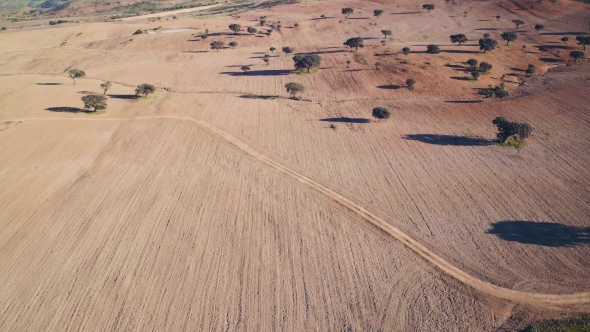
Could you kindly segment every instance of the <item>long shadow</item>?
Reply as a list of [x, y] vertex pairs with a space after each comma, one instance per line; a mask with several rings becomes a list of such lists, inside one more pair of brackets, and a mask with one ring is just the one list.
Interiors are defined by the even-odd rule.
[[368, 123], [372, 121], [370, 119], [362, 118], [352, 118], [344, 117], [340, 117], [338, 118], [328, 118], [320, 119], [320, 121], [327, 122], [331, 122], [350, 123]]
[[502, 29], [496, 28], [477, 28], [479, 29], [475, 29], [473, 30], [480, 31], [497, 31]]
[[540, 33], [540, 35], [558, 36], [565, 35], [575, 35], [573, 36], [581, 35], [585, 35], [588, 33], [584, 32], [547, 32], [545, 33]]
[[323, 18], [319, 17], [321, 18], [313, 18], [309, 20], [320, 20], [329, 19], [336, 18], [334, 17], [327, 17]]
[[353, 20], [365, 20], [370, 19], [370, 17], [366, 17], [350, 18], [350, 17], [346, 19]]
[[402, 137], [405, 139], [418, 141], [424, 143], [436, 145], [449, 146], [486, 146], [494, 144], [495, 141], [481, 138], [474, 137], [460, 136], [447, 135], [427, 134], [412, 134]]
[[395, 53], [375, 53], [374, 56], [380, 57], [384, 56], [388, 56], [395, 55]]
[[458, 76], [451, 76], [450, 78], [455, 80], [464, 81], [468, 81], [469, 79], [468, 77]]
[[416, 14], [423, 13], [419, 11], [415, 11], [413, 12], [406, 12], [392, 13], [389, 15], [401, 15]]
[[37, 85], [48, 86], [53, 86], [62, 85], [62, 83], [36, 83]]
[[182, 53], [208, 53], [208, 51], [206, 50], [203, 50], [199, 51], [182, 51]]
[[379, 85], [381, 86], [377, 86], [377, 88], [384, 89], [399, 89], [402, 87], [399, 85]]
[[476, 103], [480, 103], [484, 101], [480, 100], [447, 100], [444, 102], [449, 103], [466, 104]]
[[336, 50], [322, 51], [318, 51], [312, 52], [300, 53], [303, 54], [320, 54], [318, 55], [324, 54], [337, 53], [341, 53], [348, 52], [348, 50], [344, 50], [340, 49], [341, 50]]
[[485, 233], [494, 235], [506, 241], [517, 242], [525, 244], [531, 244], [550, 247], [569, 247], [590, 244], [590, 227], [585, 228], [581, 227], [580, 228], [556, 223], [510, 220], [504, 220], [492, 224], [492, 228]]
[[281, 98], [280, 96], [276, 95], [241, 95], [238, 97], [246, 99], [257, 99], [268, 100], [272, 100]]
[[77, 113], [82, 112], [86, 113], [90, 113], [93, 111], [78, 108], [76, 107], [48, 107], [50, 108], [46, 108], [45, 110], [53, 112], [62, 112]]
[[525, 71], [527, 70], [514, 67], [509, 68], [514, 71], [525, 72], [527, 72]]
[[569, 49], [570, 47], [566, 45], [537, 45], [533, 47], [539, 48], [556, 49]]
[[126, 100], [134, 99], [138, 99], [139, 97], [139, 96], [131, 94], [109, 94], [108, 96], [109, 98], [120, 99], [128, 99]]
[[223, 74], [233, 76], [275, 76], [288, 75], [292, 73], [294, 71], [290, 70], [254, 70], [256, 71], [251, 71], [246, 74], [239, 72], [221, 72], [218, 74]]
[[544, 62], [551, 63], [563, 62], [564, 61], [558, 58], [552, 58], [542, 57], [544, 58], [539, 58], [539, 60]]
[[481, 51], [476, 51], [458, 50], [441, 50], [441, 53], [452, 53], [469, 54], [474, 54], [481, 53]]

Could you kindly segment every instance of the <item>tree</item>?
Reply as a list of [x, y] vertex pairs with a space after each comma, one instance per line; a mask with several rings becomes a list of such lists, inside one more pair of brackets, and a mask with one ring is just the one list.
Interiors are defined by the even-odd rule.
[[381, 30], [381, 32], [384, 36], [384, 40], [387, 36], [393, 35], [392, 34], [391, 30]]
[[270, 60], [270, 56], [267, 54], [265, 54], [262, 58], [264, 62], [268, 65]]
[[358, 50], [359, 47], [362, 48], [364, 47], [363, 40], [363, 38], [361, 37], [357, 37], [353, 38], [349, 38], [343, 45], [347, 46], [351, 48], [355, 48], [355, 50]]
[[387, 119], [389, 118], [391, 114], [389, 110], [386, 108], [381, 107], [377, 107], [372, 110], [372, 116], [378, 119]]
[[478, 60], [474, 59], [470, 59], [466, 62], [471, 68], [476, 69], [477, 69], [478, 65]]
[[383, 10], [374, 10], [374, 15], [375, 17], [379, 17], [383, 14]]
[[284, 47], [282, 47], [282, 53], [283, 51], [286, 55], [286, 56], [294, 52], [294, 49], [290, 47], [286, 46]]
[[576, 63], [579, 58], [583, 58], [584, 56], [584, 52], [580, 51], [573, 51], [568, 54], [573, 58], [574, 58]]
[[383, 65], [381, 62], [376, 62], [375, 65], [375, 69], [378, 71], [380, 71]]
[[316, 68], [320, 66], [321, 65], [321, 61], [322, 59], [320, 55], [316, 54], [298, 54], [293, 57], [293, 59], [295, 63], [294, 65], [297, 70], [301, 70], [306, 69], [308, 74], [312, 68]]
[[502, 16], [497, 15], [496, 17], [497, 21], [499, 21], [501, 17]]
[[486, 62], [482, 62], [479, 66], [479, 70], [482, 72], [486, 73], [490, 71], [492, 69], [492, 65], [490, 63]]
[[545, 53], [545, 52], [549, 52], [551, 50], [548, 47], [542, 46], [538, 48], [540, 52]]
[[299, 26], [299, 24], [298, 23], [294, 23], [294, 26], [297, 30]]
[[266, 20], [261, 19], [260, 22], [260, 26], [264, 26], [266, 24]]
[[256, 28], [252, 27], [248, 27], [247, 30], [248, 33], [253, 34], [257, 33], [259, 31]]
[[84, 96], [80, 99], [83, 101], [85, 110], [86, 109], [91, 109], [95, 112], [98, 110], [106, 109], [107, 105], [106, 103], [107, 97], [103, 96], [91, 94], [89, 95]]
[[494, 96], [498, 98], [504, 98], [508, 96], [510, 94], [504, 88], [504, 84], [502, 83], [498, 86], [492, 88], [490, 84], [489, 88], [481, 90], [481, 94], [485, 97], [483, 98], [488, 98]]
[[270, 53], [275, 53], [273, 52], [277, 49], [274, 47], [270, 47], [270, 49], [268, 49], [272, 52]]
[[141, 34], [144, 32], [141, 30], [137, 30], [132, 34], [135, 35]]
[[248, 66], [243, 66], [242, 65], [241, 70], [244, 71], [244, 74], [248, 74], [247, 73], [250, 69], [250, 67]]
[[240, 30], [241, 32], [241, 25], [237, 24], [231, 24], [230, 26], [229, 24], [229, 29], [235, 33], [233, 34], [237, 34]]
[[489, 38], [482, 38], [479, 40], [480, 50], [484, 50], [482, 51], [487, 52], [495, 49], [497, 45], [497, 41], [493, 39]]
[[490, 36], [490, 33], [484, 33], [483, 36], [485, 38], [490, 38], [491, 34]]
[[145, 96], [149, 95], [147, 94], [152, 94], [155, 92], [155, 88], [153, 85], [149, 84], [140, 84], [142, 85], [138, 85], [135, 90], [135, 94], [138, 95], [142, 94]]
[[285, 85], [285, 87], [286, 91], [291, 94], [293, 99], [296, 99], [296, 94], [301, 93], [302, 93], [305, 91], [305, 87], [300, 83], [292, 82], [290, 82]]
[[478, 79], [481, 75], [481, 73], [479, 71], [475, 70], [474, 69], [471, 73], [473, 79], [477, 81]]
[[406, 85], [407, 85], [409, 90], [412, 91], [414, 90], [414, 86], [416, 82], [414, 79], [411, 78], [406, 80]]
[[525, 73], [529, 76], [531, 76], [536, 73], [536, 69], [537, 69], [535, 65], [531, 64], [529, 64], [527, 70], [526, 68]]
[[583, 50], [586, 50], [586, 45], [590, 45], [590, 36], [577, 36], [576, 39], [578, 42], [578, 44], [583, 46]]
[[228, 45], [233, 48], [237, 46], [238, 44], [237, 42], [233, 41], [228, 44]]
[[342, 8], [342, 14], [346, 16], [347, 17], [355, 11], [351, 8], [347, 7], [348, 8]]
[[210, 43], [211, 49], [215, 49], [215, 50], [219, 51], [219, 49], [222, 49], [225, 45], [225, 43], [221, 41], [214, 41]]
[[450, 39], [452, 43], [457, 43], [460, 45], [468, 41], [467, 36], [466, 38], [465, 34], [456, 34], [450, 36]]
[[514, 22], [516, 26], [516, 28], [520, 28], [518, 27], [521, 25], [526, 23], [524, 21], [519, 19], [512, 20], [513, 24]]
[[404, 47], [402, 50], [402, 51], [404, 54], [408, 54], [410, 52], [410, 48], [408, 47]]
[[327, 17], [325, 15], [321, 15], [320, 17], [321, 19], [325, 19]]
[[427, 10], [429, 12], [435, 8], [433, 4], [424, 4], [422, 7], [422, 8]]
[[85, 77], [85, 72], [81, 70], [77, 69], [73, 69], [68, 72], [70, 78], [73, 79], [74, 84], [76, 83], [76, 79]]
[[438, 46], [433, 44], [431, 44], [427, 46], [427, 53], [434, 54], [439, 54], [441, 52]]
[[103, 83], [100, 85], [103, 90], [104, 88], [104, 93], [102, 94], [106, 94], [107, 90], [111, 87], [112, 83], [110, 81], [106, 81], [108, 82]]
[[506, 33], [502, 33], [501, 36], [503, 40], [507, 41], [507, 45], [509, 45], [509, 42], [512, 41], [516, 40], [518, 38], [516, 34], [514, 33], [508, 32], [504, 32]]
[[533, 27], [538, 31], [542, 30], [544, 29], [544, 25], [540, 24], [537, 24]]
[[511, 122], [503, 117], [497, 117], [491, 122], [496, 126], [498, 131], [497, 138], [500, 143], [504, 143], [507, 139], [511, 138], [520, 141], [522, 141], [530, 136], [533, 130], [533, 129], [529, 124], [525, 123]]
[[562, 38], [561, 39], [561, 40], [564, 44], [568, 42], [569, 41], [569, 37], [564, 37]]

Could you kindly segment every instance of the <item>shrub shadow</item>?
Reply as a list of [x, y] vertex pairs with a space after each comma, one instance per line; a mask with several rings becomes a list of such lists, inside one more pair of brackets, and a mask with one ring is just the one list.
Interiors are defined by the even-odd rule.
[[62, 83], [36, 83], [37, 85], [48, 86], [53, 86], [62, 85]]
[[464, 81], [469, 81], [469, 77], [459, 76], [451, 76], [450, 78], [455, 80]]
[[540, 33], [540, 35], [558, 36], [565, 35], [572, 35], [576, 36], [580, 35], [584, 35], [587, 33], [585, 32], [547, 32], [545, 33]]
[[256, 70], [254, 71], [250, 71], [246, 74], [239, 72], [221, 72], [218, 74], [223, 74], [233, 76], [275, 76], [288, 75], [294, 72], [291, 70]]
[[372, 121], [370, 119], [362, 118], [352, 118], [344, 117], [340, 117], [338, 118], [328, 118], [320, 119], [320, 121], [326, 122], [330, 122], [349, 123], [368, 123]]
[[444, 53], [451, 53], [468, 54], [474, 54], [481, 53], [481, 51], [477, 51], [459, 50], [442, 50], [439, 52]]
[[107, 95], [109, 98], [120, 99], [136, 99], [140, 98], [140, 96], [132, 94], [111, 94]]
[[406, 12], [392, 13], [389, 15], [401, 15], [416, 14], [423, 13], [419, 11], [414, 11], [412, 12]]
[[404, 139], [409, 140], [413, 140], [429, 144], [448, 146], [486, 146], [491, 145], [495, 143], [495, 141], [481, 138], [474, 137], [460, 136], [448, 135], [426, 134], [411, 134], [403, 137]]
[[377, 86], [377, 88], [382, 89], [399, 89], [403, 86], [397, 85], [379, 85], [381, 86]]
[[506, 220], [492, 223], [492, 228], [485, 233], [494, 235], [506, 241], [517, 242], [524, 244], [531, 244], [550, 247], [567, 247], [583, 245], [590, 245], [590, 227], [584, 228], [580, 228], [556, 223], [546, 222], [520, 221]]
[[444, 102], [449, 103], [466, 104], [476, 103], [480, 103], [484, 101], [480, 100], [447, 100]]
[[280, 96], [276, 95], [241, 95], [238, 97], [246, 99], [255, 99], [272, 100], [281, 98]]
[[542, 57], [544, 58], [539, 58], [539, 60], [544, 62], [551, 63], [563, 62], [563, 60], [558, 58], [552, 58]]
[[77, 113], [81, 112], [88, 113], [92, 113], [92, 111], [75, 107], [48, 107], [50, 108], [46, 108], [45, 110], [53, 112], [62, 112]]

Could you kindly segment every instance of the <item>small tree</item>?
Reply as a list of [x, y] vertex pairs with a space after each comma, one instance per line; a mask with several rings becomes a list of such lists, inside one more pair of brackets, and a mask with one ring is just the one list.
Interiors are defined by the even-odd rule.
[[477, 81], [478, 79], [481, 75], [481, 73], [479, 71], [475, 70], [474, 69], [471, 73], [473, 79]]
[[478, 60], [474, 59], [470, 59], [466, 62], [471, 68], [476, 69], [477, 69], [478, 65]]
[[561, 39], [561, 40], [564, 44], [568, 42], [569, 41], [569, 37], [564, 37], [562, 38]]
[[460, 45], [468, 41], [467, 36], [466, 38], [465, 34], [456, 34], [450, 36], [450, 39], [452, 43], [457, 43]]
[[516, 19], [511, 21], [516, 25], [517, 30], [520, 27], [518, 26], [525, 24], [525, 22], [524, 21], [519, 19]]
[[579, 58], [583, 58], [585, 54], [581, 51], [571, 51], [569, 55], [576, 60], [574, 61], [577, 62]]
[[282, 47], [282, 53], [283, 51], [286, 55], [287, 56], [295, 51], [294, 50], [294, 49], [290, 47], [286, 46], [284, 47]]
[[112, 83], [110, 81], [106, 81], [108, 82], [103, 83], [100, 85], [101, 87], [104, 91], [103, 95], [106, 95], [107, 90], [111, 87]]
[[544, 25], [540, 24], [537, 24], [533, 27], [538, 31], [542, 30], [544, 29]]
[[259, 22], [260, 24], [260, 26], [265, 26], [266, 24], [266, 20], [261, 19]]
[[237, 34], [240, 30], [241, 32], [241, 25], [237, 24], [231, 24], [230, 26], [229, 24], [229, 29], [235, 33], [233, 34]]
[[242, 66], [241, 69], [244, 73], [245, 74], [247, 74], [248, 70], [249, 72], [251, 68], [248, 66]]
[[403, 53], [407, 55], [410, 51], [410, 48], [408, 47], [404, 47], [402, 50]]
[[536, 73], [536, 69], [537, 69], [535, 65], [531, 64], [529, 64], [528, 67], [525, 72], [527, 76], [531, 76]]
[[137, 29], [139, 30], [137, 30], [132, 34], [135, 35], [142, 34], [143, 32], [144, 31]]
[[294, 26], [297, 30], [299, 28], [299, 24], [298, 23], [294, 23]]
[[503, 143], [510, 138], [520, 141], [522, 141], [530, 136], [533, 130], [533, 129], [529, 124], [525, 123], [510, 122], [503, 117], [497, 117], [491, 122], [496, 126], [498, 131], [497, 138], [500, 143]]
[[277, 49], [274, 47], [270, 47], [270, 49], [268, 49], [272, 52], [270, 53], [275, 53], [273, 52]]
[[509, 45], [509, 42], [517, 40], [518, 37], [517, 36], [515, 33], [507, 32], [503, 33], [502, 32], [501, 36], [503, 40], [507, 41], [507, 45]]
[[225, 43], [221, 41], [214, 41], [210, 43], [211, 49], [215, 49], [215, 50], [219, 51], [219, 49], [222, 49], [225, 45]]
[[391, 30], [381, 30], [381, 32], [384, 36], [384, 39], [388, 38], [386, 37], [391, 35], [392, 35], [392, 34]]
[[363, 38], [361, 37], [357, 37], [353, 38], [349, 38], [343, 45], [347, 46], [351, 48], [355, 48], [355, 50], [358, 50], [359, 47], [362, 48], [364, 47], [363, 40]]
[[316, 54], [298, 54], [293, 57], [294, 65], [297, 70], [301, 70], [306, 69], [308, 74], [312, 68], [318, 68], [321, 64], [322, 59], [320, 55]]
[[406, 80], [406, 85], [407, 85], [409, 90], [412, 91], [414, 91], [414, 86], [416, 82], [414, 79], [411, 78]]
[[379, 18], [383, 13], [383, 10], [374, 10], [374, 16]]
[[91, 94], [92, 95], [87, 95], [82, 97], [81, 100], [83, 101], [85, 110], [86, 109], [91, 109], [95, 112], [98, 110], [106, 109], [107, 105], [106, 102], [107, 98], [104, 96], [97, 95]]
[[256, 28], [252, 27], [248, 27], [247, 30], [248, 33], [253, 34], [257, 33], [259, 31]]
[[429, 12], [435, 8], [433, 4], [424, 4], [422, 7], [422, 8], [427, 10]]
[[427, 53], [434, 54], [439, 54], [441, 52], [438, 46], [433, 44], [431, 44], [427, 46]]
[[479, 41], [480, 50], [484, 51], [484, 53], [495, 49], [497, 45], [497, 41], [493, 39], [489, 38], [481, 38]]
[[299, 93], [303, 93], [305, 91], [305, 87], [300, 83], [292, 82], [290, 82], [285, 85], [285, 87], [287, 92], [291, 94], [293, 99], [296, 99], [296, 95]]
[[498, 98], [504, 98], [508, 96], [510, 94], [504, 89], [504, 85], [502, 82], [500, 85], [492, 88], [490, 84], [489, 88], [481, 90], [481, 94], [486, 98], [492, 97], [494, 96]]
[[326, 16], [322, 14], [320, 17], [321, 19], [325, 19], [326, 17]]
[[380, 71], [383, 65], [381, 62], [376, 62], [375, 65], [375, 69], [378, 71]]
[[354, 12], [354, 9], [348, 7], [346, 8], [342, 8], [342, 14], [346, 16], [347, 17]]
[[69, 71], [68, 74], [71, 79], [73, 79], [74, 84], [76, 83], [76, 79], [85, 77], [85, 72], [81, 70], [77, 69], [73, 69]]
[[490, 71], [492, 69], [492, 65], [490, 63], [486, 62], [482, 62], [479, 66], [479, 70], [482, 72], [486, 73]]
[[264, 62], [268, 65], [270, 60], [270, 56], [267, 54], [265, 54], [262, 58]]
[[577, 36], [576, 39], [578, 42], [578, 44], [583, 46], [583, 50], [586, 50], [586, 46], [589, 45], [590, 45], [590, 36]]
[[142, 85], [138, 85], [135, 90], [135, 94], [136, 96], [142, 94], [145, 96], [149, 95], [147, 94], [152, 94], [155, 92], [155, 88], [153, 85], [149, 84], [140, 84]]
[[372, 110], [372, 116], [378, 119], [387, 119], [389, 118], [391, 114], [389, 110], [386, 108], [381, 107], [377, 107]]
[[228, 45], [233, 48], [237, 46], [238, 44], [237, 42], [233, 41], [228, 44]]
[[496, 17], [497, 21], [499, 21], [501, 17], [502, 16], [497, 15]]

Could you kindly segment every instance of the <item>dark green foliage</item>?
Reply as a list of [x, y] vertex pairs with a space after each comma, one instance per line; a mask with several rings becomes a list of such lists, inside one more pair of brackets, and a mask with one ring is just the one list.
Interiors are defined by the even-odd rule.
[[142, 94], [145, 96], [149, 95], [147, 94], [152, 94], [155, 92], [155, 88], [153, 85], [149, 84], [140, 84], [142, 85], [138, 85], [135, 90], [135, 94], [138, 95]]
[[241, 25], [237, 24], [231, 24], [230, 26], [229, 24], [229, 29], [235, 33], [233, 34], [237, 34], [240, 30], [241, 32]]
[[384, 40], [387, 36], [393, 35], [392, 34], [391, 30], [381, 30], [381, 32], [384, 36]]
[[468, 59], [466, 63], [471, 67], [474, 69], [477, 69], [478, 65], [478, 60], [474, 59]]
[[537, 69], [535, 65], [531, 64], [529, 64], [528, 67], [525, 72], [528, 76], [533, 76], [531, 75], [535, 74]]
[[539, 31], [544, 29], [544, 25], [540, 24], [536, 24], [534, 28]]
[[362, 48], [364, 47], [363, 40], [363, 38], [359, 37], [354, 37], [356, 38], [351, 38], [344, 42], [344, 45], [349, 47], [351, 48], [355, 48], [355, 50], [358, 50], [359, 47]]
[[590, 36], [577, 36], [576, 39], [577, 40], [579, 45], [582, 45], [584, 50], [586, 50], [586, 46], [589, 45], [590, 45]]
[[489, 38], [481, 38], [479, 41], [480, 50], [484, 51], [485, 52], [491, 51], [495, 49], [497, 45], [497, 41], [493, 39]]
[[524, 21], [519, 19], [512, 20], [513, 24], [514, 22], [516, 26], [516, 28], [520, 28], [518, 27], [521, 25], [526, 23]]
[[256, 28], [252, 27], [248, 27], [247, 30], [248, 33], [253, 34], [257, 33], [259, 31]]
[[103, 90], [104, 90], [103, 94], [106, 94], [107, 90], [112, 86], [112, 83], [110, 81], [106, 81], [108, 82], [103, 83], [100, 85]]
[[243, 66], [240, 68], [243, 72], [244, 70], [245, 75], [250, 69], [250, 67], [248, 66]]
[[562, 40], [561, 41], [564, 43], [568, 42], [569, 41], [569, 37], [564, 37], [560, 39]]
[[435, 8], [433, 4], [424, 4], [422, 7], [422, 8], [427, 10], [429, 12]]
[[85, 77], [85, 72], [81, 70], [77, 69], [73, 69], [68, 72], [69, 77], [73, 79], [75, 85], [76, 82], [76, 79]]
[[386, 108], [381, 107], [377, 107], [372, 110], [372, 116], [378, 119], [387, 119], [389, 118], [391, 114], [389, 110]]
[[237, 42], [233, 41], [228, 44], [228, 45], [233, 48], [237, 46], [238, 44]]
[[219, 49], [222, 49], [225, 45], [225, 43], [221, 41], [214, 41], [210, 43], [211, 49], [215, 49], [215, 50], [219, 51]]
[[354, 12], [354, 9], [348, 7], [346, 8], [342, 8], [342, 14], [346, 16], [347, 17]]
[[82, 97], [81, 100], [83, 101], [85, 110], [86, 109], [93, 109], [94, 113], [98, 110], [106, 109], [107, 105], [106, 102], [107, 98], [105, 96], [101, 95], [96, 95], [90, 94], [92, 95], [87, 95]]
[[299, 24], [298, 23], [294, 23], [294, 27], [297, 28], [299, 27]]
[[551, 50], [547, 47], [541, 46], [540, 48], [539, 46], [539, 51], [543, 53], [550, 51]]
[[383, 10], [374, 10], [374, 16], [379, 17], [383, 14]]
[[416, 83], [416, 81], [414, 79], [410, 78], [406, 80], [406, 85], [407, 85], [409, 90], [413, 91], [414, 90], [414, 86]]
[[294, 49], [290, 47], [286, 46], [284, 47], [282, 47], [282, 52], [283, 52], [287, 55], [294, 52]]
[[135, 35], [142, 34], [143, 33], [142, 30], [137, 30], [132, 34]]
[[269, 51], [270, 50], [273, 54], [276, 49], [275, 47], [270, 47]]
[[511, 40], [512, 41], [513, 41], [517, 39], [518, 37], [515, 33], [509, 32], [504, 32], [506, 33], [502, 33], [501, 36], [503, 40], [507, 41], [507, 46]]
[[404, 47], [402, 50], [402, 51], [404, 54], [408, 54], [410, 52], [410, 48], [408, 47]]
[[537, 322], [520, 331], [521, 332], [586, 332], [590, 331], [590, 314], [584, 314], [579, 317], [572, 318], [563, 320], [552, 320]]
[[293, 57], [294, 65], [297, 70], [301, 70], [306, 69], [308, 73], [309, 73], [312, 68], [317, 68], [321, 65], [321, 61], [322, 59], [320, 55], [316, 54], [298, 54]]
[[501, 86], [491, 87], [482, 90], [481, 93], [482, 94], [484, 98], [494, 97], [494, 96], [498, 98], [504, 98], [508, 96], [509, 95], [508, 91], [505, 90], [503, 84], [499, 85]]
[[450, 39], [452, 43], [457, 43], [460, 45], [468, 41], [467, 36], [466, 38], [465, 34], [456, 34], [450, 36]]
[[472, 78], [477, 81], [478, 79], [481, 75], [481, 73], [479, 71], [475, 70], [471, 72]]
[[479, 69], [480, 71], [485, 73], [490, 71], [492, 69], [492, 65], [490, 63], [486, 62], [482, 62], [479, 66]]
[[573, 58], [574, 58], [577, 63], [578, 58], [583, 58], [584, 56], [584, 52], [580, 51], [571, 51], [569, 55]]
[[497, 117], [491, 122], [496, 126], [498, 130], [497, 137], [498, 141], [502, 143], [510, 138], [521, 141], [529, 137], [532, 132], [533, 128], [527, 123], [523, 123], [511, 122], [503, 117]]
[[427, 46], [427, 53], [434, 54], [439, 54], [441, 52], [438, 46], [433, 44], [431, 44]]
[[296, 98], [295, 97], [297, 93], [302, 93], [305, 91], [305, 87], [300, 83], [292, 82], [290, 82], [285, 85], [286, 91], [292, 95], [292, 98]]

